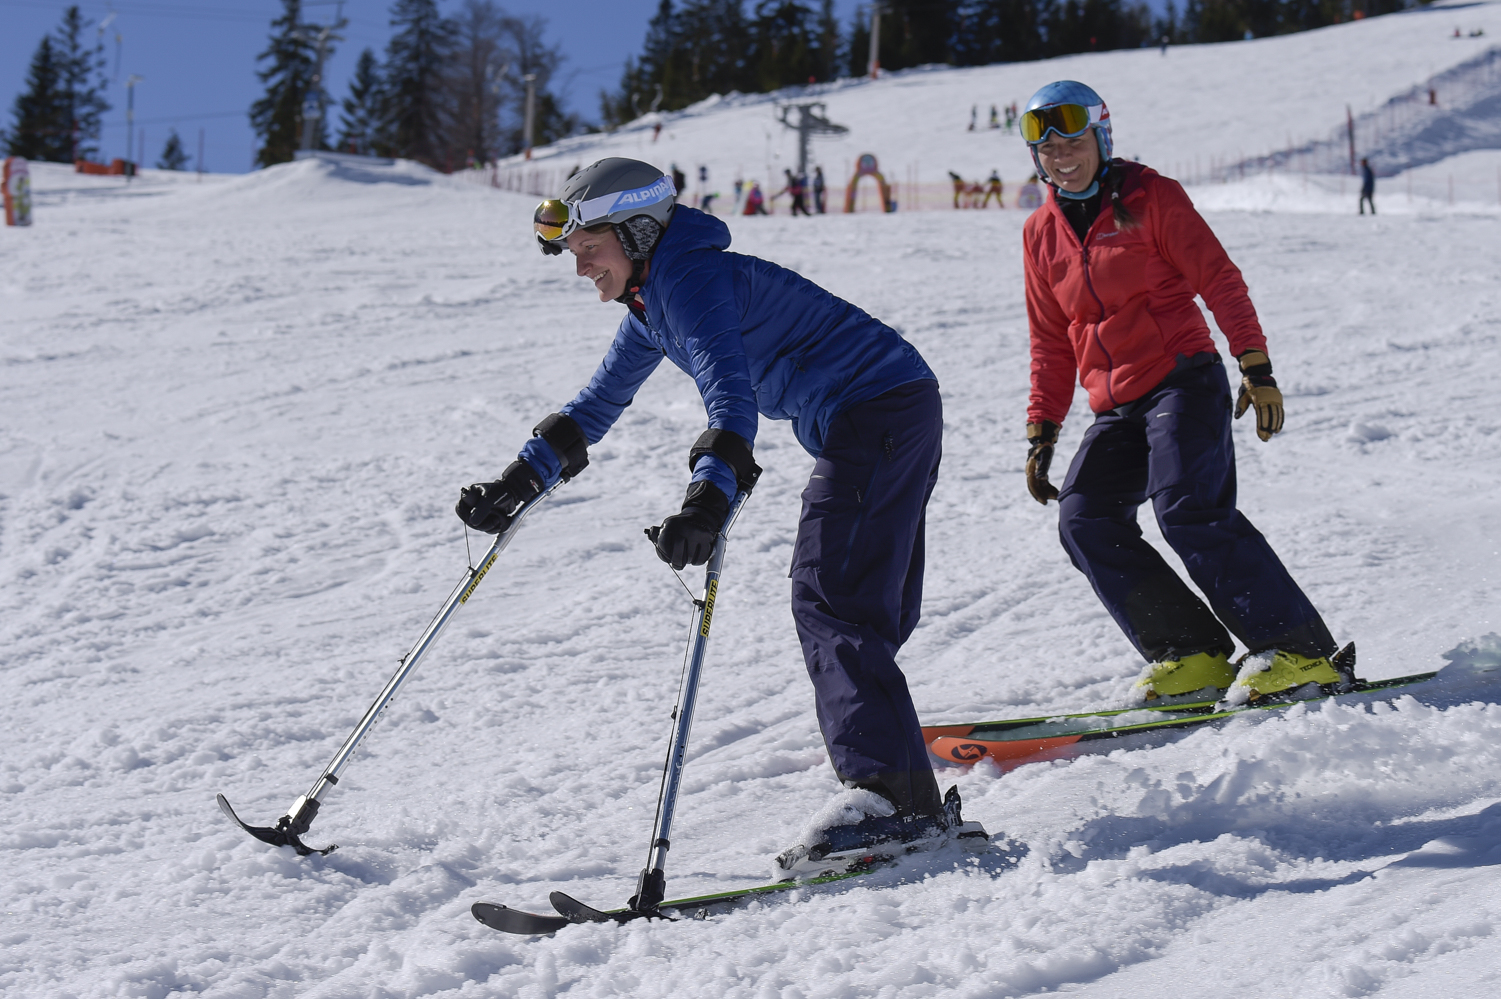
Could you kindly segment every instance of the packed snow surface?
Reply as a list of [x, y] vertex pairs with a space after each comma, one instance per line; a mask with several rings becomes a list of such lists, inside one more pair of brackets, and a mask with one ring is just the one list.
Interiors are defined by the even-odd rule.
[[[528, 232], [533, 199], [450, 181], [420, 169], [307, 161], [241, 177], [88, 178], [37, 165], [36, 225], [0, 234], [0, 690], [7, 708], [0, 736], [0, 991], [17, 997], [854, 996], [1434, 996], [1494, 994], [1501, 983], [1501, 648], [1497, 577], [1501, 415], [1494, 401], [1501, 314], [1496, 213], [1420, 200], [1402, 214], [1356, 217], [1351, 192], [1289, 211], [1248, 184], [1191, 188], [1234, 258], [1258, 303], [1288, 407], [1287, 431], [1266, 445], [1236, 424], [1242, 503], [1373, 679], [1449, 667], [1437, 682], [1401, 699], [1292, 707], [1166, 740], [1013, 769], [944, 767], [971, 817], [1011, 842], [1006, 858], [910, 866], [906, 885], [835, 886], [690, 922], [570, 927], [546, 939], [499, 936], [468, 915], [480, 899], [543, 911], [554, 888], [606, 907], [626, 901], [645, 856], [692, 605], [640, 532], [678, 507], [704, 411], [690, 379], [663, 367], [577, 478], [534, 514], [330, 792], [308, 839], [339, 851], [307, 860], [251, 840], [214, 807], [221, 790], [251, 823], [273, 823], [327, 762], [486, 540], [466, 537], [452, 510], [459, 486], [498, 475], [535, 424], [587, 380], [620, 317], [559, 259], [538, 255]], [[925, 617], [902, 657], [923, 720], [951, 723], [1091, 709], [1122, 698], [1141, 664], [1056, 542], [1056, 508], [1034, 504], [1022, 484], [1027, 345], [1018, 211], [731, 219], [735, 247], [792, 267], [901, 329], [940, 373], [946, 416], [944, 469], [930, 509]], [[785, 425], [762, 421], [756, 456], [766, 470], [731, 539], [667, 874], [673, 896], [752, 885], [835, 794], [790, 617], [786, 576], [808, 457]], [[1062, 434], [1066, 459], [1089, 421], [1081, 393]]]

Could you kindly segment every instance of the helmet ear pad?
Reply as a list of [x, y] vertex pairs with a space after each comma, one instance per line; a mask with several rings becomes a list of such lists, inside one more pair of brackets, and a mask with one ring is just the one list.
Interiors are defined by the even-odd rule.
[[643, 261], [649, 259], [663, 231], [663, 225], [649, 215], [637, 215], [619, 223], [611, 223], [628, 259], [635, 261]]

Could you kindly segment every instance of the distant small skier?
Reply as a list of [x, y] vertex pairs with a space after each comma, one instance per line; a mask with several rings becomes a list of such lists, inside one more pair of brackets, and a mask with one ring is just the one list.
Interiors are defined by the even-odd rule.
[[957, 173], [949, 170], [948, 174], [951, 179], [953, 190], [953, 207], [956, 209], [962, 208], [961, 199], [967, 194], [968, 188], [968, 183]]
[[788, 168], [784, 170], [787, 183], [785, 190], [791, 197], [791, 214], [795, 217], [800, 213], [805, 216], [811, 215], [806, 204], [806, 198], [807, 182], [805, 177], [796, 174]]
[[1000, 122], [998, 108], [993, 103], [990, 107], [989, 118], [989, 128], [994, 129], [1000, 128]]
[[977, 105], [972, 105], [970, 121], [968, 127], [969, 131], [976, 131], [978, 109]]
[[1034, 174], [1019, 188], [1016, 204], [1018, 209], [1030, 212], [1042, 206], [1045, 200], [1036, 174]]
[[[1021, 119], [1021, 132], [1052, 195], [1024, 224], [1025, 291], [1031, 335], [1031, 393], [1027, 417], [1027, 487], [1038, 503], [1059, 500], [1059, 535], [1071, 559], [1147, 663], [1133, 689], [1141, 701], [1220, 690], [1232, 704], [1289, 691], [1306, 683], [1341, 684], [1354, 678], [1325, 623], [1261, 534], [1237, 508], [1229, 387], [1225, 369], [1194, 296], [1203, 297], [1240, 362], [1241, 383], [1233, 414], [1255, 413], [1257, 437], [1267, 442], [1283, 427], [1283, 408], [1262, 331], [1243, 278], [1179, 184], [1140, 164], [1113, 158], [1110, 111], [1092, 88], [1062, 80], [1038, 90]], [[1049, 483], [1048, 472], [1063, 420], [1071, 407], [1076, 376], [1087, 390], [1095, 421], [1085, 430], [1061, 490]], [[1179, 554], [1208, 605], [1188, 587], [1141, 534], [1136, 509], [1150, 497], [1165, 541]], [[1232, 634], [1249, 650], [1237, 671]]]
[[994, 196], [997, 202], [998, 208], [1004, 208], [1003, 196], [1003, 183], [997, 170], [993, 170], [987, 181], [984, 197], [979, 207], [986, 208], [991, 197]]
[[792, 613], [814, 689], [818, 719], [836, 775], [847, 787], [866, 789], [869, 809], [861, 819], [835, 813], [817, 840], [788, 849], [776, 861], [785, 876], [815, 872], [833, 858], [888, 843], [902, 844], [984, 832], [960, 817], [957, 791], [941, 798], [906, 681], [894, 658], [919, 619], [924, 563], [924, 513], [939, 471], [943, 420], [938, 381], [917, 350], [887, 325], [797, 274], [765, 259], [726, 251], [732, 239], [725, 223], [675, 202], [668, 178], [648, 163], [613, 156], [590, 165], [535, 210], [533, 230], [544, 254], [573, 253], [577, 274], [590, 280], [601, 302], [619, 302], [629, 309], [588, 385], [557, 413], [544, 418], [500, 479], [463, 488], [456, 511], [468, 526], [488, 534], [504, 531], [518, 507], [588, 464], [588, 448], [602, 440], [664, 358], [691, 377], [703, 398], [708, 425], [686, 456], [692, 473], [681, 510], [665, 518], [654, 540], [657, 557], [677, 569], [706, 563], [736, 495], [760, 474], [752, 453], [760, 417], [792, 420], [797, 439], [815, 459], [791, 556]]
[[764, 202], [764, 197], [757, 181], [751, 181], [745, 197], [743, 215], [768, 215]]
[[812, 189], [816, 214], [826, 214], [826, 185], [824, 175], [821, 166], [816, 166], [812, 184]]
[[1362, 183], [1359, 206], [1359, 214], [1364, 214], [1366, 205], [1369, 204], [1372, 216], [1376, 214], [1374, 203], [1375, 175], [1367, 158], [1362, 158], [1360, 162], [1362, 174]]

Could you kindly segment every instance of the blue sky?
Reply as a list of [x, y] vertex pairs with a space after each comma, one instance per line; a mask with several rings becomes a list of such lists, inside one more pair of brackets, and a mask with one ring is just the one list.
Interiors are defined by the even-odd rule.
[[[116, 17], [104, 33], [112, 81], [107, 95], [114, 107], [106, 117], [102, 148], [106, 158], [125, 155], [125, 79], [133, 73], [145, 78], [134, 94], [137, 129], [145, 128], [145, 163], [153, 166], [172, 127], [176, 127], [190, 155], [196, 156], [200, 128], [205, 136], [205, 167], [215, 172], [242, 172], [251, 169], [256, 143], [247, 121], [248, 106], [261, 94], [254, 57], [266, 47], [270, 21], [282, 11], [280, 0], [84, 0], [77, 5], [97, 25], [113, 11]], [[625, 58], [638, 52], [658, 0], [587, 0], [501, 0], [501, 5], [514, 14], [539, 14], [549, 20], [549, 41], [561, 45], [568, 57], [561, 76], [570, 108], [596, 121], [599, 89], [617, 84]], [[14, 98], [24, 85], [28, 64], [42, 36], [56, 28], [68, 4], [57, 0], [0, 0], [0, 119], [8, 128]], [[335, 100], [343, 98], [359, 52], [369, 46], [381, 55], [389, 35], [389, 0], [347, 0], [343, 9], [349, 25], [326, 73]], [[305, 0], [305, 17], [311, 21], [330, 21], [336, 7]], [[857, 6], [856, 0], [837, 0], [835, 9], [846, 24]], [[459, 0], [439, 0], [445, 13], [457, 8]], [[115, 36], [120, 36], [117, 68]]]

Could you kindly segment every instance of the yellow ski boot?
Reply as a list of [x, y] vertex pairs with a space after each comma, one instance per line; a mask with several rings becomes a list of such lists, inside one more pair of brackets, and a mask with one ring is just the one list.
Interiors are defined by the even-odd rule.
[[1305, 684], [1316, 684], [1322, 687], [1344, 685], [1353, 681], [1353, 645], [1332, 657], [1310, 657], [1284, 650], [1270, 650], [1244, 656], [1238, 663], [1240, 671], [1225, 696], [1225, 702], [1232, 706], [1243, 705], [1271, 695], [1290, 695]]
[[1215, 651], [1192, 654], [1179, 659], [1167, 660], [1146, 666], [1132, 688], [1133, 698], [1140, 703], [1166, 702], [1166, 699], [1181, 701], [1189, 699], [1184, 695], [1205, 692], [1205, 696], [1197, 699], [1211, 700], [1220, 696], [1236, 679], [1236, 670], [1224, 652]]

